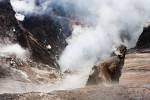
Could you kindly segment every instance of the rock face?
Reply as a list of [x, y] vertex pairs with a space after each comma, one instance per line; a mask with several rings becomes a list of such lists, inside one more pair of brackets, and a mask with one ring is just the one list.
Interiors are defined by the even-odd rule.
[[146, 23], [149, 25], [146, 25], [143, 29], [143, 31], [138, 40], [136, 44], [136, 48], [142, 49], [143, 48], [150, 48], [150, 23]]
[[67, 44], [65, 40], [67, 37], [71, 35], [71, 28], [68, 23], [69, 23], [69, 20], [62, 16], [60, 20], [64, 23], [59, 23], [54, 20], [51, 16], [45, 15], [40, 15], [40, 17], [36, 16], [25, 17], [24, 21], [23, 22], [19, 21], [15, 18], [15, 12], [14, 12], [12, 7], [8, 0], [4, 2], [0, 2], [0, 47], [3, 46], [15, 44], [20, 44], [22, 48], [23, 48], [28, 51], [29, 58], [25, 60], [20, 59], [16, 58], [13, 54], [6, 56], [3, 55], [0, 49], [0, 78], [1, 84], [0, 82], [0, 87], [2, 91], [9, 90], [7, 86], [7, 85], [3, 83], [8, 83], [10, 87], [11, 86], [11, 82], [2, 82], [2, 81], [6, 81], [11, 79], [14, 82], [18, 83], [18, 80], [23, 81], [29, 83], [29, 86], [34, 87], [34, 85], [31, 86], [32, 82], [35, 83], [41, 83], [39, 82], [46, 83], [50, 82], [54, 79], [53, 84], [55, 81], [55, 77], [56, 79], [58, 75], [58, 71], [60, 68], [57, 62], [57, 60], [59, 57], [61, 53], [66, 46]]
[[[26, 31], [30, 32], [30, 33], [36, 42], [37, 43], [31, 43], [32, 41], [32, 39], [29, 43], [29, 44], [32, 50], [33, 58], [34, 59], [37, 61], [41, 61], [46, 64], [49, 64], [49, 62], [54, 62], [56, 63], [52, 66], [57, 66], [56, 62], [55, 62], [59, 57], [61, 53], [66, 46], [67, 44], [65, 40], [71, 33], [70, 27], [68, 26], [69, 24], [66, 19], [62, 18], [61, 20], [63, 20], [64, 24], [64, 26], [61, 25], [61, 23], [56, 22], [53, 20], [48, 16], [43, 15], [41, 16], [31, 16], [25, 19], [26, 20], [22, 22], [22, 27], [26, 29]], [[49, 59], [48, 57], [47, 55], [49, 55]], [[50, 46], [50, 48], [47, 47]], [[39, 45], [34, 45], [37, 44]]]
[[15, 42], [16, 42], [17, 38], [17, 34], [19, 34], [18, 30], [15, 35], [15, 32], [12, 30], [16, 28], [14, 27], [17, 26], [17, 22], [14, 16], [15, 12], [13, 10], [11, 6], [8, 2], [4, 3], [1, 2], [0, 5], [0, 14], [1, 12], [0, 17], [0, 37], [1, 41], [5, 39], [6, 38], [8, 38], [10, 41]]
[[[35, 16], [25, 17], [25, 20], [22, 22], [18, 21], [15, 17], [15, 13], [12, 8], [9, 2], [8, 1], [6, 2], [0, 3], [0, 14], [1, 12], [0, 19], [0, 37], [1, 42], [4, 42], [6, 38], [12, 43], [18, 43], [23, 47], [29, 49], [29, 50], [32, 54], [31, 59], [37, 62], [39, 62], [50, 65], [51, 67], [58, 68], [59, 70], [59, 66], [56, 61], [59, 57], [61, 53], [66, 46], [67, 44], [65, 40], [67, 37], [71, 35], [71, 28], [69, 25], [69, 20], [63, 16], [64, 17], [57, 18], [57, 19], [52, 17], [45, 14], [37, 16]], [[60, 13], [57, 12], [57, 15], [62, 15], [62, 12]]]

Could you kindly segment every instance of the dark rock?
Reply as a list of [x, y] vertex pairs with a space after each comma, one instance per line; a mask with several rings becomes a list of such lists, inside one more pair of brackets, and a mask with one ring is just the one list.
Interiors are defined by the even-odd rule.
[[0, 63], [0, 78], [5, 78], [11, 76], [9, 69], [2, 66], [1, 65]]
[[[62, 50], [66, 47], [67, 44], [65, 40], [66, 38], [66, 37], [70, 36], [71, 32], [70, 27], [67, 25], [69, 25], [66, 19], [63, 18], [59, 20], [62, 20], [60, 21], [53, 20], [51, 17], [44, 15], [40, 15], [42, 16], [31, 16], [27, 18], [26, 19], [24, 22], [22, 22], [23, 27], [29, 31], [34, 37], [35, 38], [36, 38], [38, 42], [42, 44], [44, 47], [45, 49], [47, 45], [50, 45], [52, 47], [50, 51], [50, 53], [57, 57], [61, 54]], [[64, 23], [63, 24], [63, 25], [60, 24]]]
[[10, 4], [11, 3], [6, 2], [8, 3], [0, 3], [0, 14], [1, 12], [0, 17], [0, 39], [3, 40], [4, 38], [8, 38], [10, 41], [14, 42], [16, 39], [15, 33], [13, 31], [13, 27], [14, 29], [17, 24], [16, 20], [14, 16], [15, 13], [12, 8]]
[[[59, 66], [57, 62], [56, 61], [59, 57], [61, 53], [66, 46], [67, 44], [65, 40], [67, 37], [71, 35], [71, 28], [69, 25], [70, 22], [69, 22], [68, 18], [62, 17], [59, 16], [59, 13], [58, 11], [57, 14], [59, 17], [55, 16], [42, 15], [30, 16], [26, 16], [24, 21], [22, 22], [18, 21], [15, 17], [15, 13], [12, 8], [11, 4], [7, 1], [7, 2], [0, 3], [0, 38], [1, 42], [5, 41], [4, 39], [6, 38], [13, 43], [19, 43], [22, 47], [27, 48], [29, 49], [32, 54], [31, 57], [31, 59], [37, 62], [39, 62], [50, 65], [52, 67], [59, 68]], [[52, 48], [47, 48], [48, 45], [52, 46], [50, 47]], [[62, 15], [62, 11], [60, 14], [61, 15]], [[55, 10], [57, 9], [56, 7]]]
[[144, 27], [143, 30], [143, 31], [138, 40], [136, 44], [136, 48], [139, 49], [141, 49], [150, 48], [150, 26], [146, 26], [148, 27]]

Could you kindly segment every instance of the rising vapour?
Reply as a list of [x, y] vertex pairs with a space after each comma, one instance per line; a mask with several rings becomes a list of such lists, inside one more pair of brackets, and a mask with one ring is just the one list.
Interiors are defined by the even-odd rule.
[[17, 59], [26, 60], [27, 60], [28, 56], [27, 55], [28, 51], [24, 49], [18, 44], [17, 43], [15, 44], [5, 44], [5, 45], [0, 43], [0, 48], [1, 48], [0, 52], [0, 56], [9, 57], [14, 57], [14, 55]]
[[[149, 18], [150, 16], [150, 6], [149, 8], [150, 1], [146, 0], [147, 1], [139, 0], [131, 0], [133, 1], [127, 0], [96, 0], [92, 1], [88, 0], [76, 0], [78, 1], [74, 2], [76, 6], [77, 7], [83, 11], [85, 10], [88, 15], [87, 16], [89, 20], [87, 21], [92, 24], [90, 25], [92, 26], [87, 26], [85, 25], [84, 27], [78, 26], [74, 26], [73, 29], [74, 29], [72, 35], [68, 41], [68, 45], [64, 51], [63, 52], [61, 57], [60, 58], [59, 63], [61, 66], [63, 71], [70, 69], [74, 69], [78, 71], [80, 76], [89, 71], [88, 68], [90, 68], [99, 60], [103, 58], [108, 55], [111, 51], [111, 46], [112, 48], [113, 43], [120, 42], [126, 44], [129, 48], [134, 47], [139, 36], [142, 31], [144, 25]], [[85, 78], [88, 76], [84, 75], [86, 77], [78, 78], [77, 82], [73, 82], [75, 84], [83, 79], [87, 79]], [[85, 81], [84, 80], [81, 82], [85, 83]], [[80, 84], [79, 87], [83, 85]]]
[[[74, 26], [74, 30], [71, 38], [68, 42], [69, 44], [64, 51], [61, 57], [59, 62], [62, 67], [63, 71], [69, 68], [76, 68], [80, 70], [82, 66], [90, 66], [88, 65], [93, 64], [99, 59], [105, 57], [105, 55], [109, 54], [111, 50], [111, 46], [115, 43], [118, 42], [122, 42], [128, 46], [128, 48], [132, 47], [135, 45], [138, 38], [141, 32], [145, 22], [149, 19], [150, 15], [150, 6], [149, 8], [150, 1], [146, 0], [147, 1], [137, 0], [132, 0], [134, 1], [126, 0], [121, 1], [117, 0], [96, 0], [92, 1], [88, 0], [77, 0], [75, 3], [76, 7], [78, 7], [78, 9], [82, 9], [82, 11], [86, 11], [86, 14], [88, 11], [89, 22], [91, 23], [91, 27], [86, 26], [84, 27], [78, 26]], [[74, 34], [78, 34], [79, 35], [74, 35]]]
[[[58, 62], [60, 64], [62, 71], [69, 70], [73, 70], [77, 71], [77, 74], [67, 80], [63, 81], [64, 85], [71, 84], [73, 88], [74, 87], [79, 87], [84, 86], [88, 74], [85, 75], [85, 73], [88, 73], [93, 64], [97, 62], [97, 60], [99, 60], [105, 57], [111, 52], [111, 48], [114, 42], [122, 42], [128, 46], [128, 48], [133, 47], [135, 44], [141, 32], [144, 25], [149, 18], [150, 16], [150, 0], [95, 0], [91, 1], [91, 0], [39, 0], [11, 0], [11, 3], [13, 7], [16, 12], [22, 12], [26, 14], [42, 14], [47, 12], [47, 10], [51, 10], [53, 5], [54, 7], [59, 5], [63, 7], [65, 12], [68, 13], [82, 15], [85, 20], [88, 24], [89, 25], [79, 26], [74, 25], [73, 28], [72, 36], [67, 39], [68, 45], [64, 51], [63, 52]], [[74, 9], [74, 12], [70, 11], [70, 10]], [[71, 80], [76, 79], [76, 82]], [[51, 13], [47, 13], [49, 14], [53, 14], [52, 11]], [[81, 84], [76, 84], [76, 83], [80, 83]]]

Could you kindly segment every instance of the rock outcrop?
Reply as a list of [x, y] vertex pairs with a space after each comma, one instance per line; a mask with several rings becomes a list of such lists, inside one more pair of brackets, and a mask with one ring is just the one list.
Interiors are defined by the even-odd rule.
[[143, 31], [140, 36], [136, 44], [136, 48], [140, 49], [145, 48], [150, 48], [150, 22], [147, 22], [143, 29]]
[[[3, 81], [11, 80], [15, 82], [19, 80], [21, 81], [28, 82], [30, 85], [30, 82], [37, 83], [51, 82], [53, 80], [52, 84], [53, 83], [55, 82], [55, 78], [57, 78], [59, 71], [58, 71], [60, 68], [57, 62], [57, 60], [59, 57], [61, 53], [66, 46], [67, 44], [65, 40], [67, 37], [71, 35], [71, 28], [69, 25], [69, 21], [67, 18], [63, 17], [62, 16], [60, 20], [64, 23], [59, 23], [51, 17], [47, 15], [33, 16], [27, 17], [27, 15], [23, 21], [16, 20], [15, 16], [16, 12], [13, 9], [9, 1], [10, 0], [8, 0], [4, 2], [0, 2], [0, 47], [1, 47], [14, 44], [20, 44], [23, 49], [28, 51], [28, 58], [24, 60], [25, 59], [18, 59], [15, 55], [11, 53], [7, 56], [3, 55], [0, 49], [0, 73], [1, 87], [3, 91], [8, 90], [6, 84], [3, 87]], [[57, 14], [59, 14], [58, 11]]]
[[[19, 21], [15, 18], [15, 13], [12, 8], [10, 3], [8, 1], [6, 2], [0, 3], [0, 14], [1, 12], [0, 19], [0, 38], [1, 42], [7, 41], [6, 40], [6, 39], [12, 43], [18, 43], [24, 48], [28, 48], [31, 53], [31, 59], [37, 62], [39, 62], [50, 65], [51, 67], [58, 68], [59, 70], [59, 65], [57, 64], [57, 60], [59, 57], [61, 53], [66, 46], [67, 44], [65, 40], [67, 37], [71, 35], [71, 28], [69, 25], [70, 22], [69, 22], [68, 18], [65, 18], [65, 16], [61, 17], [57, 18], [57, 16], [55, 19], [51, 16], [49, 16], [45, 14], [37, 16], [26, 16], [23, 22]], [[59, 14], [62, 15], [62, 11], [61, 13], [56, 12], [59, 17]]]

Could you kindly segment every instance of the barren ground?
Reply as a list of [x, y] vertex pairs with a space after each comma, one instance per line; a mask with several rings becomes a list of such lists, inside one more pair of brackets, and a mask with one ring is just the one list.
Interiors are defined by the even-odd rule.
[[[7, 94], [1, 94], [0, 96], [0, 100], [150, 100], [150, 57], [150, 53], [136, 53], [132, 54], [128, 54], [126, 57], [125, 63], [122, 76], [120, 80], [120, 84], [111, 86], [110, 85], [102, 86], [95, 86], [82, 88], [78, 89], [70, 90], [64, 90], [54, 91], [50, 93], [36, 92], [37, 91], [32, 92], [26, 91], [28, 93], [22, 93], [16, 94], [18, 93], [10, 94], [7, 90]], [[32, 89], [37, 87], [35, 87], [30, 83], [28, 83], [22, 82], [22, 86], [23, 86], [30, 85], [28, 86]], [[3, 88], [5, 90], [12, 88], [13, 89], [12, 87], [0, 87]], [[4, 79], [0, 84], [5, 83]], [[17, 85], [14, 85], [14, 87], [17, 87]]]

